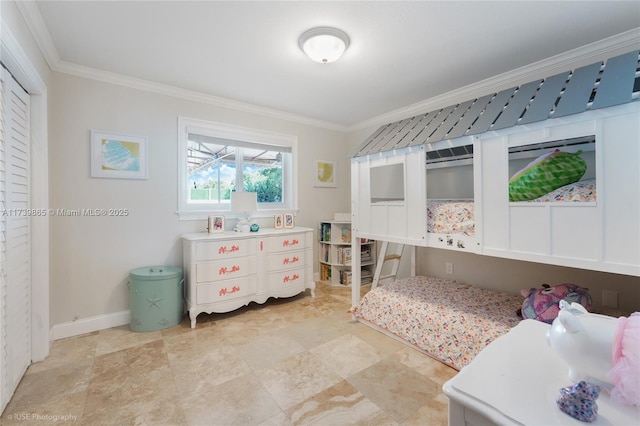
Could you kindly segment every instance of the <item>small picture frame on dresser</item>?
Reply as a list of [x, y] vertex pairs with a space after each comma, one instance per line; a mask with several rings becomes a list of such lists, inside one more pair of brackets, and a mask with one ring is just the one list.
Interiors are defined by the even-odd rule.
[[285, 213], [284, 216], [284, 228], [288, 228], [289, 229], [294, 228], [294, 215], [291, 213]]
[[225, 217], [223, 216], [209, 216], [208, 219], [208, 223], [207, 230], [209, 234], [213, 233], [217, 233], [224, 232], [224, 227]]
[[279, 213], [281, 214], [278, 214], [274, 215], [274, 228], [278, 229], [282, 229], [283, 227], [283, 214]]

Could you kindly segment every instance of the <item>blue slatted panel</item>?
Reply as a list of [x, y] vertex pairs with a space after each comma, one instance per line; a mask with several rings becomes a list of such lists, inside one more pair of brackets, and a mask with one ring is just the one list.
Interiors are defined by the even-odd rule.
[[413, 130], [424, 117], [424, 115], [419, 115], [421, 116], [416, 116], [412, 118], [406, 126], [391, 139], [387, 145], [391, 149], [395, 149], [400, 142], [404, 140], [409, 133]]
[[491, 128], [492, 131], [515, 126], [522, 115], [525, 109], [540, 86], [543, 80], [539, 80], [520, 86], [520, 87]]
[[412, 145], [419, 145], [425, 143], [427, 140], [435, 131], [441, 124], [448, 117], [455, 107], [456, 106], [450, 106], [441, 110], [439, 114], [433, 119], [411, 144]]
[[560, 95], [562, 88], [569, 78], [570, 72], [565, 72], [545, 79], [539, 91], [536, 95], [523, 117], [518, 124], [526, 124], [534, 122], [541, 121], [548, 119], [553, 108]]
[[574, 71], [553, 115], [554, 118], [569, 115], [586, 111], [587, 105], [602, 65], [602, 63], [597, 63], [579, 68]]
[[492, 95], [487, 95], [476, 100], [474, 103], [453, 128], [449, 134], [448, 137], [452, 139], [463, 136], [469, 128], [474, 122], [485, 108], [489, 102], [493, 98], [495, 94], [490, 94]]
[[444, 139], [445, 137], [453, 127], [460, 119], [463, 114], [466, 113], [469, 108], [473, 102], [473, 100], [471, 100], [458, 105], [455, 109], [438, 128], [428, 139], [428, 141], [436, 141]]
[[634, 90], [640, 90], [637, 77], [640, 51], [636, 50], [610, 59], [604, 64], [600, 62], [579, 68], [572, 72], [561, 73], [545, 79], [532, 82], [473, 100], [400, 121], [381, 127], [361, 145], [355, 156], [363, 155], [448, 139], [484, 133], [490, 129], [495, 130], [526, 124], [583, 112], [589, 109], [603, 108], [633, 101]]
[[504, 107], [516, 89], [515, 87], [500, 92], [493, 98], [487, 107], [478, 118], [478, 120], [470, 127], [468, 134], [471, 135], [483, 133], [487, 131], [496, 118], [502, 111]]
[[365, 155], [371, 152], [371, 146], [375, 145], [378, 138], [382, 133], [383, 135], [386, 128], [387, 130], [389, 126], [388, 124], [384, 126], [383, 126], [376, 131], [376, 136], [368, 139], [368, 141], [359, 148], [360, 155]]
[[376, 131], [360, 145], [355, 155], [355, 156], [366, 155], [368, 152], [368, 148], [369, 144], [372, 144], [378, 137], [388, 126], [389, 125], [386, 125], [379, 127]]
[[626, 54], [611, 58], [607, 62], [600, 81], [592, 107], [592, 109], [603, 108], [630, 102], [632, 98], [632, 94], [638, 60], [638, 51], [634, 51]]
[[393, 132], [398, 123], [397, 122], [393, 123], [390, 123], [378, 136], [368, 147], [366, 153], [368, 154], [372, 153], [381, 152], [379, 148], [382, 146], [381, 142], [388, 134]]
[[388, 133], [385, 137], [381, 139], [376, 150], [377, 151], [385, 151], [389, 150], [389, 142], [394, 138], [400, 133], [402, 132], [405, 127], [412, 119], [405, 119], [398, 122], [394, 129]]
[[414, 139], [421, 133], [424, 129], [438, 114], [441, 110], [436, 110], [424, 115], [420, 121], [401, 143], [396, 146], [400, 148], [406, 147], [413, 144]]

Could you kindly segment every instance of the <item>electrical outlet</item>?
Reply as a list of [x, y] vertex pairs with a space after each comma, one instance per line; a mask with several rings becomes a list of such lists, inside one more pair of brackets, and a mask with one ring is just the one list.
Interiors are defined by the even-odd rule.
[[445, 273], [448, 274], [453, 274], [453, 263], [449, 262], [446, 262], [445, 265]]

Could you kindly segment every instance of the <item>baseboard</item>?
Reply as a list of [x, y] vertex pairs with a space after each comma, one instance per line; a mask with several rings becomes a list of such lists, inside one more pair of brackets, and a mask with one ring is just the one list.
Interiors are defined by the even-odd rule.
[[56, 340], [88, 333], [105, 329], [129, 324], [131, 316], [129, 310], [87, 318], [55, 325], [50, 329], [50, 340]]

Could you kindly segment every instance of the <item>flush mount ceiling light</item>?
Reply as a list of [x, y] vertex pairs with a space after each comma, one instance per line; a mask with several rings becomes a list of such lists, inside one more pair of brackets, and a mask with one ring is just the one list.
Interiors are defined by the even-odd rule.
[[307, 30], [303, 33], [299, 40], [299, 46], [313, 61], [321, 63], [330, 63], [340, 58], [344, 52], [349, 46], [350, 41], [348, 35], [344, 32], [338, 29], [330, 27], [318, 27]]

